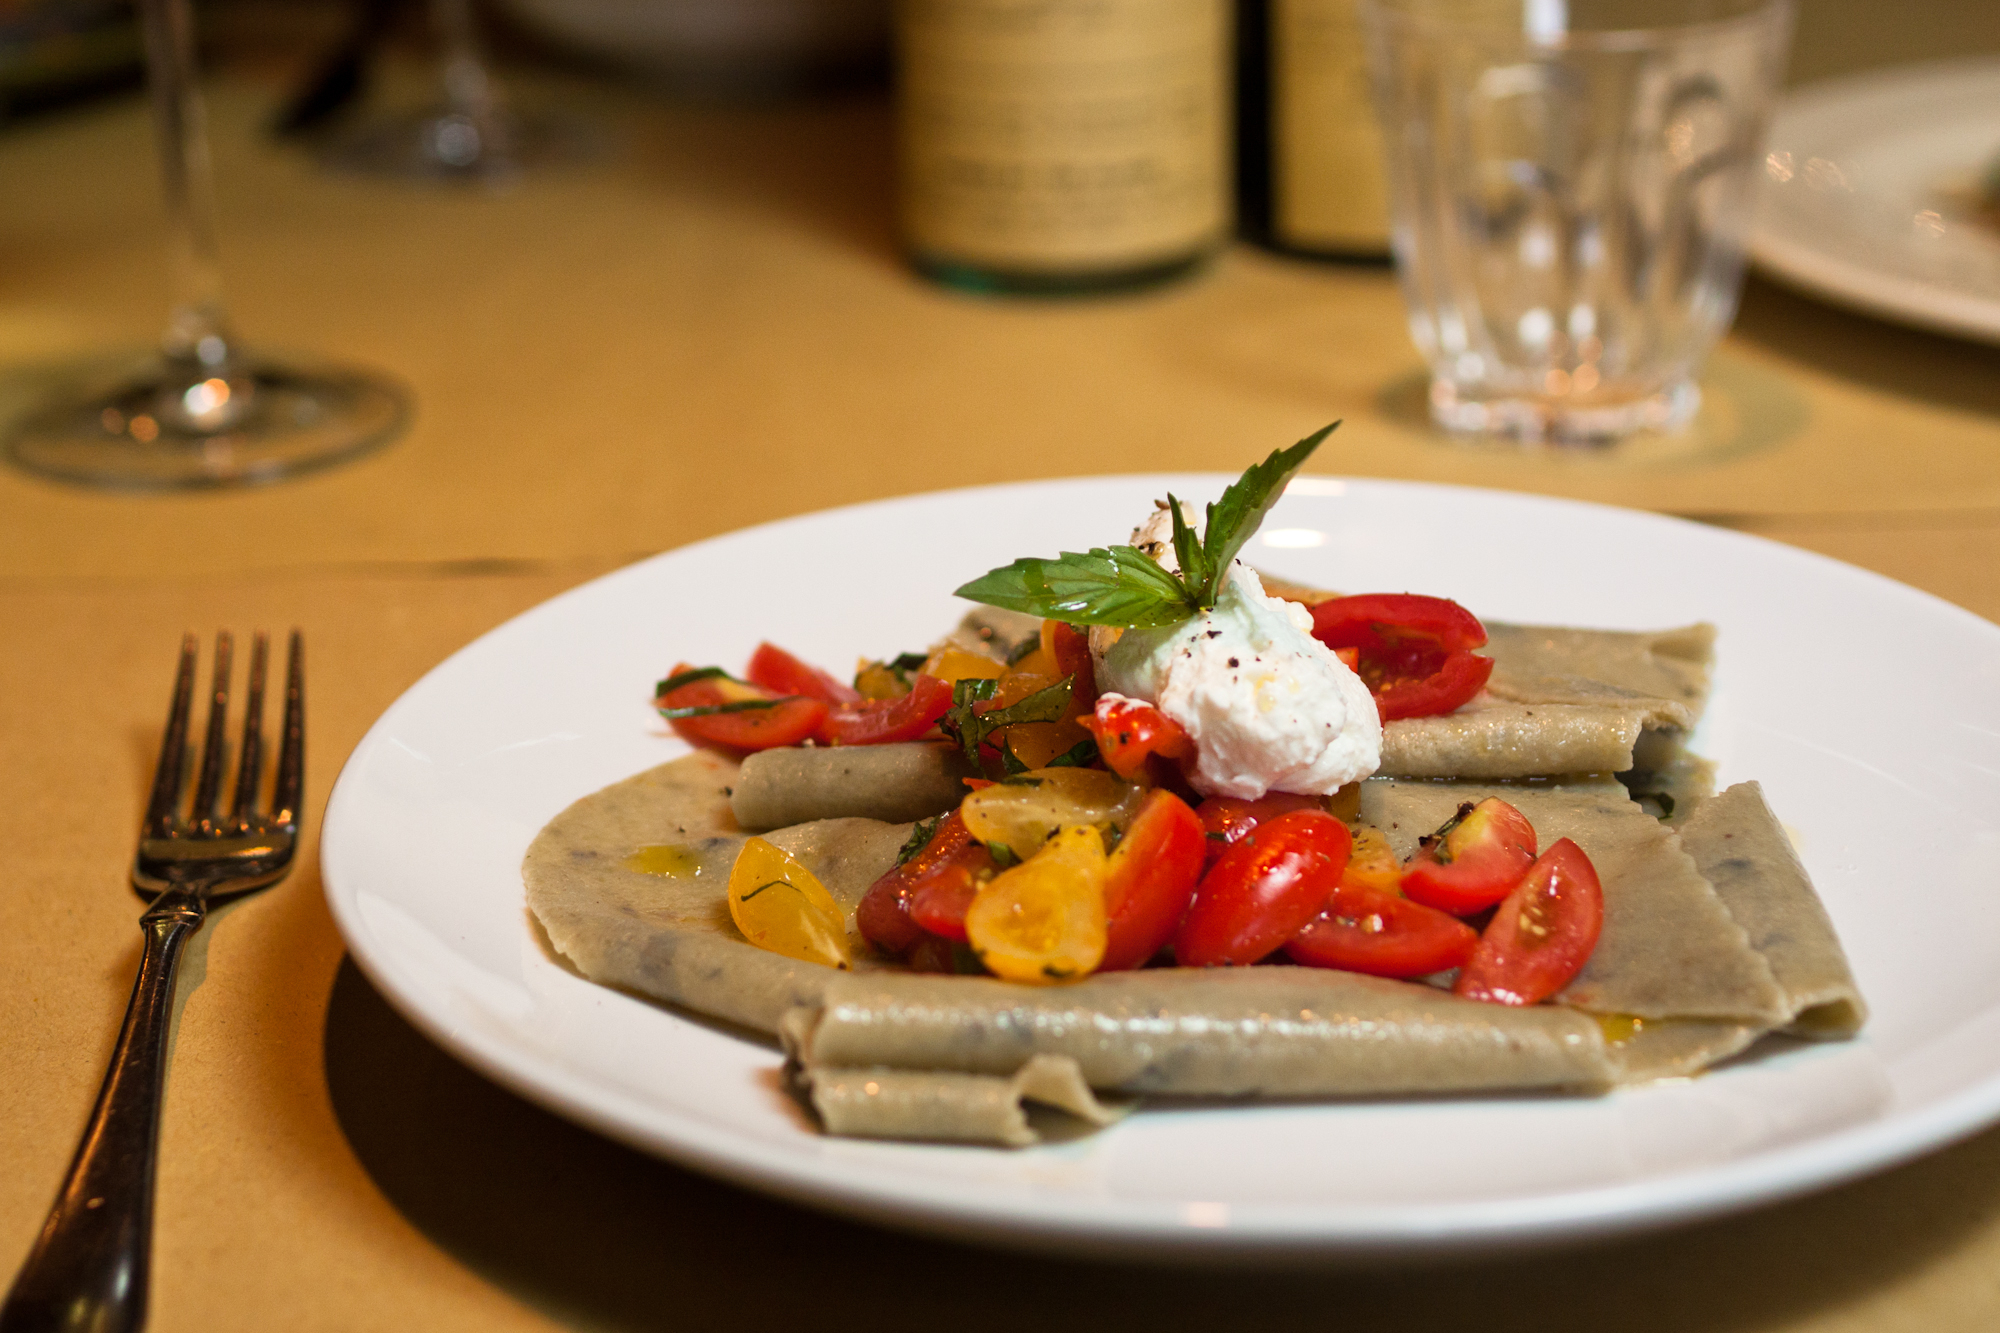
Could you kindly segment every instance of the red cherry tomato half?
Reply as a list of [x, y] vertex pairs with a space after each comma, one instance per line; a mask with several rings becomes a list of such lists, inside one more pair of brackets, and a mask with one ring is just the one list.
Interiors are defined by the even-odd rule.
[[1129, 781], [1137, 779], [1146, 769], [1148, 757], [1156, 755], [1169, 760], [1191, 757], [1195, 750], [1187, 731], [1148, 702], [1115, 694], [1104, 694], [1096, 700], [1094, 713], [1078, 720], [1091, 733], [1106, 764], [1116, 775]]
[[1447, 599], [1414, 594], [1369, 594], [1325, 600], [1313, 607], [1314, 636], [1344, 658], [1355, 669], [1374, 694], [1382, 720], [1443, 714], [1462, 706], [1483, 688], [1493, 669], [1491, 660], [1471, 652], [1488, 641], [1483, 625], [1467, 609]]
[[[734, 710], [667, 719], [677, 734], [696, 744], [720, 745], [742, 750], [757, 750], [795, 745], [816, 733], [827, 716], [827, 704], [813, 698], [781, 698], [770, 691], [717, 675], [691, 680], [659, 695], [653, 702], [662, 712], [688, 708], [729, 708]], [[685, 663], [676, 666], [669, 681], [694, 670]]]
[[1255, 964], [1291, 939], [1325, 907], [1344, 870], [1353, 845], [1350, 833], [1340, 821], [1324, 811], [1299, 810], [1269, 819], [1229, 846], [1202, 880], [1174, 938], [1175, 955], [1182, 967]]
[[951, 974], [957, 971], [954, 947], [951, 941], [932, 935], [924, 934], [905, 957], [905, 962], [913, 971], [921, 973]]
[[1366, 651], [1382, 649], [1400, 640], [1423, 639], [1442, 652], [1474, 649], [1487, 643], [1487, 633], [1477, 617], [1453, 600], [1405, 592], [1401, 594], [1363, 594], [1326, 599], [1311, 608], [1314, 620], [1313, 635], [1332, 648], [1354, 647]]
[[792, 695], [818, 699], [830, 705], [852, 703], [861, 697], [855, 689], [828, 673], [812, 666], [769, 642], [762, 642], [752, 655], [745, 673], [749, 681], [779, 695]]
[[1415, 902], [1459, 916], [1480, 911], [1500, 901], [1518, 884], [1536, 858], [1537, 833], [1522, 812], [1498, 798], [1487, 798], [1475, 804], [1463, 804], [1456, 816], [1423, 841], [1401, 876], [1401, 892]]
[[1169, 792], [1155, 788], [1146, 798], [1109, 859], [1105, 895], [1107, 914], [1107, 945], [1098, 971], [1126, 970], [1144, 965], [1172, 938], [1193, 896], [1205, 863], [1206, 839], [1201, 821], [1183, 800]]
[[[993, 867], [989, 853], [973, 840], [956, 809], [939, 823], [927, 844], [907, 860], [885, 873], [870, 887], [856, 910], [856, 925], [862, 935], [880, 951], [901, 958], [925, 938], [927, 927], [918, 920], [915, 903], [920, 893], [934, 883], [953, 880], [958, 872]], [[958, 933], [951, 938], [963, 939], [963, 909], [959, 909]], [[934, 904], [933, 913], [941, 913], [942, 901]]]
[[1072, 704], [1081, 709], [1091, 709], [1098, 696], [1094, 675], [1094, 663], [1090, 652], [1087, 631], [1061, 621], [1049, 620], [1044, 622], [1042, 641], [1055, 665], [1057, 674], [1072, 679]]
[[1284, 792], [1273, 792], [1255, 800], [1226, 797], [1213, 797], [1200, 802], [1195, 811], [1203, 824], [1208, 841], [1208, 862], [1212, 865], [1229, 845], [1239, 840], [1260, 824], [1292, 811], [1326, 809], [1325, 798]]
[[1469, 998], [1511, 1005], [1532, 1005], [1558, 992], [1574, 978], [1588, 960], [1601, 932], [1603, 909], [1601, 884], [1588, 856], [1568, 838], [1558, 840], [1532, 864], [1524, 879], [1501, 903], [1454, 984], [1454, 993]]
[[1301, 964], [1393, 978], [1415, 978], [1461, 966], [1479, 942], [1478, 933], [1452, 916], [1395, 894], [1358, 886], [1349, 881], [1335, 888], [1324, 911], [1283, 947], [1288, 957]]
[[997, 872], [997, 866], [987, 848], [977, 843], [971, 843], [946, 861], [927, 871], [913, 887], [910, 898], [910, 918], [925, 931], [944, 939], [961, 942], [967, 939], [966, 915], [981, 886]]
[[931, 729], [952, 705], [952, 684], [920, 672], [913, 677], [910, 693], [888, 700], [859, 699], [832, 707], [825, 717], [822, 734], [830, 743], [852, 745], [878, 744], [915, 740]]
[[1484, 688], [1495, 666], [1492, 659], [1466, 650], [1445, 655], [1432, 666], [1429, 658], [1419, 670], [1428, 674], [1414, 674], [1387, 680], [1375, 693], [1379, 716], [1384, 722], [1404, 718], [1444, 715], [1454, 711], [1468, 702]]

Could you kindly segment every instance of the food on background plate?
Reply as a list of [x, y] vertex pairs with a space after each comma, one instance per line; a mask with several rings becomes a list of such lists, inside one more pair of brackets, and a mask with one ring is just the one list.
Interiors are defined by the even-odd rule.
[[658, 689], [660, 711], [702, 750], [580, 800], [542, 831], [523, 865], [530, 905], [555, 947], [588, 976], [781, 1036], [794, 1083], [831, 1133], [1031, 1143], [1024, 1099], [1105, 1124], [1131, 1095], [1350, 1096], [1532, 1089], [1588, 1092], [1701, 1069], [1773, 1031], [1849, 1036], [1865, 1015], [1831, 925], [1754, 783], [1711, 797], [1706, 768], [1681, 749], [1707, 694], [1708, 628], [1637, 634], [1488, 625], [1444, 598], [1398, 594], [1340, 597], [1261, 579], [1236, 554], [1324, 432], [1248, 471], [1197, 525], [1171, 495], [1125, 546], [1007, 565], [959, 590], [988, 604], [928, 651], [864, 664], [851, 686], [767, 644], [738, 680], [715, 668], [676, 667]]

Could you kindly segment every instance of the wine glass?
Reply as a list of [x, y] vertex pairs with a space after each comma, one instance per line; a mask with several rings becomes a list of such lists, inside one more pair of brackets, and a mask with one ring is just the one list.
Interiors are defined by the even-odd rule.
[[408, 395], [399, 385], [373, 374], [276, 358], [238, 343], [222, 303], [204, 103], [194, 81], [193, 26], [189, 0], [141, 0], [150, 90], [170, 232], [172, 312], [160, 346], [137, 369], [49, 401], [11, 424], [4, 451], [19, 467], [63, 480], [120, 489], [178, 489], [268, 482], [344, 460], [385, 443], [401, 431], [409, 415]]
[[509, 106], [486, 58], [470, 0], [430, 0], [432, 26], [442, 47], [442, 101], [413, 113], [379, 114], [327, 135], [319, 151], [324, 161], [337, 168], [369, 175], [474, 181], [503, 186], [527, 167], [575, 161], [591, 156], [590, 136], [581, 126], [549, 113], [520, 111]]

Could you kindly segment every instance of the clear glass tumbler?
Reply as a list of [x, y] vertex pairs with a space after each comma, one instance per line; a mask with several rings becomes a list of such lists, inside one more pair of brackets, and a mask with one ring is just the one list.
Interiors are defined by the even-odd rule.
[[1386, 139], [1394, 212], [1394, 246], [1414, 339], [1432, 367], [1431, 415], [1451, 431], [1577, 443], [1608, 442], [1641, 429], [1673, 429], [1698, 408], [1697, 369], [1735, 314], [1759, 156], [1792, 32], [1792, 0], [1364, 0], [1373, 82]]

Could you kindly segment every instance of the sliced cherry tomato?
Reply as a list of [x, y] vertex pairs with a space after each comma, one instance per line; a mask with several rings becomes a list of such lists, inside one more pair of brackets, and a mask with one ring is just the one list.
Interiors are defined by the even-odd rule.
[[1128, 780], [1135, 780], [1146, 770], [1148, 757], [1156, 755], [1168, 760], [1193, 757], [1194, 746], [1186, 730], [1150, 703], [1109, 692], [1097, 698], [1092, 715], [1079, 719], [1096, 741], [1100, 754], [1111, 771]]
[[[669, 723], [680, 736], [694, 743], [726, 746], [742, 750], [757, 750], [795, 745], [816, 733], [827, 716], [827, 704], [813, 698], [782, 698], [770, 691], [717, 673], [688, 680], [658, 695], [654, 706], [666, 714], [679, 709], [728, 709], [689, 717], [668, 717]], [[685, 663], [677, 665], [663, 685], [696, 672]]]
[[934, 935], [923, 934], [905, 957], [906, 964], [914, 971], [921, 973], [952, 974], [958, 971], [955, 946], [953, 942]]
[[1098, 696], [1087, 632], [1079, 627], [1055, 620], [1044, 620], [1042, 631], [1042, 649], [1052, 661], [1056, 675], [1069, 677], [1073, 683], [1072, 699], [1086, 711], [1094, 706]]
[[1296, 810], [1326, 810], [1325, 798], [1284, 792], [1272, 792], [1256, 800], [1227, 797], [1214, 797], [1201, 801], [1195, 812], [1203, 823], [1208, 842], [1208, 861], [1212, 865], [1227, 848], [1262, 823]]
[[834, 744], [861, 745], [915, 740], [931, 729], [952, 705], [952, 685], [940, 679], [920, 673], [913, 677], [911, 692], [892, 699], [860, 699], [832, 707], [825, 716], [822, 735]]
[[992, 879], [979, 893], [965, 919], [969, 945], [989, 971], [1006, 980], [1034, 984], [1049, 984], [1077, 980], [1093, 972], [1101, 959], [1106, 937], [1104, 886], [1107, 860], [1101, 835], [1093, 826], [1062, 827], [1031, 857]]
[[1392, 893], [1364, 887], [1345, 880], [1332, 893], [1325, 910], [1284, 946], [1287, 956], [1302, 964], [1393, 978], [1419, 977], [1461, 966], [1479, 942], [1478, 932], [1451, 916]]
[[1426, 675], [1414, 675], [1397, 679], [1383, 685], [1375, 695], [1381, 720], [1442, 715], [1452, 712], [1473, 698], [1484, 688], [1494, 669], [1493, 659], [1468, 651], [1445, 654]]
[[743, 844], [727, 883], [727, 901], [731, 919], [746, 939], [759, 947], [800, 960], [843, 969], [851, 966], [844, 914], [822, 883], [803, 862], [763, 838], [751, 837]]
[[826, 672], [812, 666], [767, 641], [760, 644], [751, 657], [746, 672], [749, 681], [775, 694], [814, 698], [830, 705], [852, 703], [861, 697], [855, 689]]
[[1593, 952], [1603, 924], [1602, 885], [1588, 857], [1572, 840], [1559, 839], [1532, 864], [1525, 877], [1498, 907], [1454, 985], [1454, 993], [1469, 998], [1511, 1005], [1533, 1005], [1561, 990], [1578, 974]]
[[[977, 879], [990, 877], [995, 865], [984, 847], [973, 840], [957, 809], [941, 819], [923, 847], [876, 880], [857, 907], [856, 924], [862, 935], [881, 951], [897, 958], [908, 954], [924, 937], [928, 927], [916, 918], [916, 897], [928, 887], [966, 877]], [[963, 908], [958, 909], [956, 930], [936, 932], [949, 938], [963, 939]], [[941, 923], [944, 918], [943, 897], [938, 898], [932, 908], [932, 921]]]
[[1341, 881], [1343, 886], [1353, 886], [1384, 893], [1399, 894], [1403, 868], [1397, 860], [1385, 832], [1370, 825], [1363, 824], [1351, 829], [1354, 840], [1354, 847]]
[[1258, 962], [1291, 939], [1325, 907], [1347, 864], [1353, 839], [1344, 825], [1322, 810], [1296, 810], [1261, 823], [1227, 849], [1202, 880], [1173, 940], [1177, 959], [1182, 966], [1248, 965]]
[[1475, 804], [1463, 803], [1454, 817], [1425, 839], [1402, 873], [1400, 888], [1411, 900], [1461, 917], [1479, 911], [1499, 902], [1518, 884], [1536, 858], [1537, 834], [1523, 813], [1503, 800], [1489, 797]]
[[1483, 625], [1467, 609], [1447, 599], [1414, 594], [1367, 594], [1329, 599], [1313, 607], [1314, 636], [1350, 663], [1374, 694], [1382, 720], [1443, 714], [1462, 706], [1483, 688], [1493, 669], [1491, 660], [1471, 652], [1488, 641]]
[[910, 896], [910, 916], [914, 923], [931, 934], [947, 940], [962, 941], [966, 939], [966, 915], [981, 887], [998, 873], [998, 868], [989, 850], [979, 843], [969, 843], [949, 859], [926, 872], [912, 888]]
[[1100, 770], [1066, 766], [1020, 773], [1000, 783], [985, 783], [962, 801], [958, 813], [971, 835], [982, 843], [1003, 845], [1017, 857], [1028, 858], [1062, 826], [1080, 825], [1128, 827], [1145, 796], [1145, 791]]
[[1124, 970], [1141, 966], [1168, 944], [1191, 900], [1204, 868], [1206, 843], [1202, 822], [1185, 802], [1170, 792], [1156, 789], [1150, 792], [1110, 857], [1106, 884], [1107, 944], [1098, 971]]

